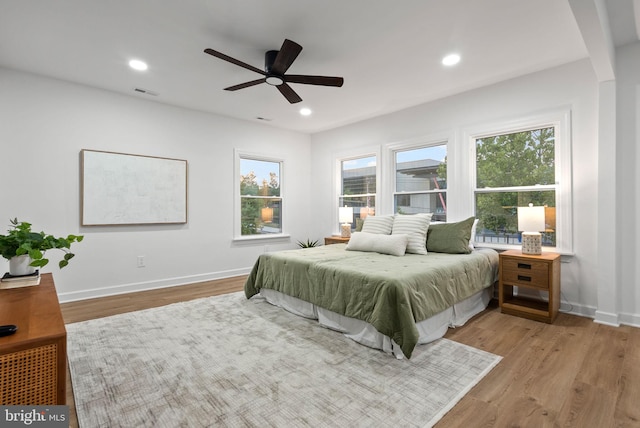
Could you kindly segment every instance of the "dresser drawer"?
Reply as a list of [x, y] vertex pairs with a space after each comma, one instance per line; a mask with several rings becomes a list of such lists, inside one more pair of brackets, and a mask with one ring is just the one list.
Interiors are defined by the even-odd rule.
[[502, 279], [504, 283], [512, 285], [538, 288], [545, 289], [549, 289], [549, 264], [543, 261], [529, 260], [525, 260], [513, 258], [504, 258], [502, 265]]

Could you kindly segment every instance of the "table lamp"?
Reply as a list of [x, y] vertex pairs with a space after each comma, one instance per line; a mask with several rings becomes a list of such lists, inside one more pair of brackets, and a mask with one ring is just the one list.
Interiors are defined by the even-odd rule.
[[539, 255], [542, 253], [541, 246], [541, 235], [540, 231], [545, 231], [545, 206], [534, 206], [530, 203], [528, 207], [518, 207], [518, 230], [522, 232], [522, 253], [525, 254]]
[[339, 223], [341, 223], [341, 236], [347, 238], [351, 236], [351, 224], [353, 221], [353, 208], [345, 206], [339, 208]]
[[261, 209], [261, 220], [265, 223], [272, 223], [273, 219], [273, 208], [267, 206]]

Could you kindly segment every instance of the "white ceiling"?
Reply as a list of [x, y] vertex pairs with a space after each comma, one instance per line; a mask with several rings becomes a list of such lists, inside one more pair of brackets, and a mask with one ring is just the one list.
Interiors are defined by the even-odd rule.
[[[312, 133], [388, 113], [481, 86], [587, 57], [587, 52], [567, 0], [403, 0], [398, 2], [362, 0], [179, 0], [0, 0], [0, 66], [31, 72], [154, 101], [257, 122], [261, 116], [271, 126]], [[338, 76], [346, 79], [343, 88], [291, 84], [304, 101], [291, 105], [276, 89], [264, 83], [232, 93], [222, 88], [261, 77], [257, 74], [203, 53], [208, 47], [262, 69], [266, 50], [278, 49], [286, 37], [305, 48], [287, 73]], [[463, 61], [452, 69], [441, 66], [440, 59], [449, 52], [459, 52]], [[148, 62], [149, 71], [135, 72], [126, 65], [134, 57]], [[303, 118], [298, 112], [301, 107], [311, 107], [313, 115]], [[155, 92], [157, 96], [134, 92], [135, 87]], [[635, 0], [612, 0], [630, 3]]]

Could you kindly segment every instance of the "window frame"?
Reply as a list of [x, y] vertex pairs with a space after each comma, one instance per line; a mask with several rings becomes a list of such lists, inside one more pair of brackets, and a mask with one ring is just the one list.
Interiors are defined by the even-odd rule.
[[[518, 119], [495, 122], [466, 130], [462, 141], [467, 141], [468, 155], [466, 173], [467, 177], [461, 179], [469, 185], [467, 202], [468, 212], [476, 213], [475, 199], [477, 194], [486, 193], [554, 190], [556, 202], [556, 247], [543, 247], [543, 251], [551, 251], [566, 254], [573, 254], [572, 211], [572, 176], [571, 153], [571, 118], [570, 111], [562, 109]], [[554, 128], [555, 181], [553, 185], [521, 186], [492, 188], [477, 188], [476, 140], [492, 136], [521, 132], [550, 127]], [[498, 249], [518, 249], [521, 245], [505, 244], [485, 244], [477, 242], [476, 247], [488, 247]]]
[[[286, 231], [286, 211], [285, 196], [286, 192], [285, 179], [285, 159], [253, 152], [234, 150], [234, 218], [233, 241], [255, 241], [274, 240], [291, 237]], [[281, 233], [246, 235], [242, 235], [241, 227], [242, 221], [242, 196], [240, 192], [241, 160], [250, 160], [277, 163], [279, 164], [279, 178], [280, 196], [277, 197], [271, 196], [267, 198], [272, 199], [279, 199], [281, 206]], [[263, 199], [268, 197], [259, 197]]]
[[342, 163], [345, 161], [370, 157], [375, 157], [376, 161], [375, 182], [376, 180], [376, 191], [373, 195], [375, 199], [375, 215], [383, 215], [381, 201], [380, 197], [381, 193], [380, 187], [381, 179], [381, 158], [379, 149], [364, 149], [355, 151], [345, 152], [335, 156], [334, 168], [335, 186], [334, 190], [332, 222], [333, 226], [333, 235], [340, 235], [339, 219], [338, 216], [340, 199], [344, 197], [342, 185]]
[[[449, 180], [449, 161], [450, 157], [449, 152], [449, 140], [448, 136], [443, 136], [437, 137], [433, 136], [429, 138], [420, 138], [405, 142], [391, 144], [387, 145], [387, 153], [389, 160], [388, 164], [389, 174], [389, 183], [388, 190], [390, 197], [391, 210], [395, 215], [395, 197], [398, 195], [409, 195], [407, 196], [422, 194], [444, 194], [446, 199], [446, 205], [445, 218], [448, 214]], [[430, 147], [445, 146], [447, 159], [447, 175], [446, 180], [447, 184], [447, 188], [438, 190], [428, 190], [405, 192], [397, 192], [397, 170], [396, 155], [400, 152], [431, 148]]]
[[451, 152], [456, 148], [451, 142], [455, 141], [455, 132], [439, 132], [400, 141], [389, 143], [384, 145], [385, 165], [385, 170], [381, 172], [385, 185], [383, 193], [384, 202], [391, 214], [394, 210], [394, 198], [396, 186], [395, 157], [395, 153], [399, 151], [404, 151], [440, 145], [446, 145], [447, 155], [447, 217], [450, 212], [450, 197], [454, 196], [456, 192], [449, 192], [451, 189], [451, 179], [455, 177], [456, 167], [454, 163], [457, 157]]

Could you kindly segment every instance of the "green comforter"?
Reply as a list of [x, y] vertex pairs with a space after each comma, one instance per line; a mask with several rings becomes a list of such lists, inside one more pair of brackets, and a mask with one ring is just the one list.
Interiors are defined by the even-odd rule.
[[345, 243], [326, 246], [264, 254], [259, 257], [246, 281], [244, 288], [246, 297], [250, 298], [264, 288], [272, 289], [346, 316], [362, 320], [372, 324], [379, 332], [392, 338], [400, 347], [406, 357], [410, 358], [419, 336], [415, 323], [431, 317], [458, 302], [493, 284], [497, 280], [498, 262], [498, 253], [490, 249], [479, 249], [469, 254], [457, 255], [431, 252], [427, 255], [408, 254], [399, 257], [369, 252], [345, 251]]

